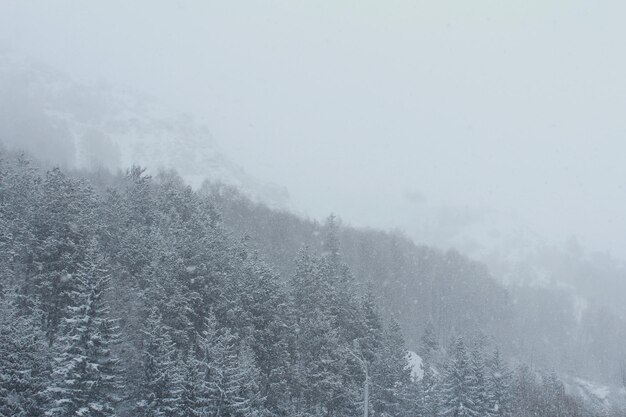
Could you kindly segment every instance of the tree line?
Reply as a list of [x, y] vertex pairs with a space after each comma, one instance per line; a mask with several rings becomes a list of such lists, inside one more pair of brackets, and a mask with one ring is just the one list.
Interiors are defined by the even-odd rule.
[[[372, 416], [595, 416], [580, 400], [568, 395], [555, 373], [542, 376], [525, 366], [511, 372], [504, 358], [479, 338], [469, 340], [459, 337], [442, 347], [433, 326], [425, 326], [420, 352], [423, 362], [419, 378], [409, 366], [403, 332], [395, 319], [381, 314], [374, 290], [358, 283], [342, 256], [336, 220], [331, 216], [326, 223], [321, 252], [300, 246], [291, 275], [282, 279], [245, 236], [240, 238], [227, 231], [211, 196], [191, 190], [175, 173], [162, 173], [153, 178], [137, 166], [122, 174], [96, 178], [55, 168], [45, 171], [24, 156], [4, 153], [0, 159], [0, 416], [181, 416], [358, 416], [367, 408]], [[365, 383], [370, 388], [369, 402], [363, 400]]]

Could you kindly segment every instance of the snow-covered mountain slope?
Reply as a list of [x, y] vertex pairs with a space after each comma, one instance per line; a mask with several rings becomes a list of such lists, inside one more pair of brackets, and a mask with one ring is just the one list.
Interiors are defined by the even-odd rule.
[[518, 216], [512, 213], [456, 207], [424, 207], [414, 221], [403, 224], [402, 229], [417, 242], [446, 249], [453, 248], [465, 255], [486, 265], [494, 278], [508, 288], [529, 287], [559, 290], [574, 302], [573, 310], [578, 321], [586, 309], [607, 309], [622, 319], [626, 319], [626, 307], [621, 296], [626, 290], [626, 263], [607, 252], [592, 251], [574, 236], [561, 241], [550, 240], [534, 230]]
[[285, 208], [289, 202], [286, 189], [254, 179], [222, 153], [208, 129], [188, 115], [173, 116], [153, 101], [138, 94], [112, 88], [106, 85], [88, 85], [80, 84], [49, 68], [7, 55], [0, 55], [0, 143], [9, 148], [26, 150], [40, 159], [70, 167], [81, 168], [103, 166], [113, 170], [125, 169], [134, 164], [145, 166], [154, 172], [160, 169], [175, 169], [190, 184], [197, 187], [206, 179], [235, 186], [254, 199], [276, 207]]

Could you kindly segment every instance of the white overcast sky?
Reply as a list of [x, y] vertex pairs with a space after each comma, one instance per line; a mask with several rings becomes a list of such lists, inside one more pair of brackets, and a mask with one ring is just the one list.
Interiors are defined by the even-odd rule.
[[318, 217], [333, 211], [353, 224], [389, 227], [411, 225], [438, 208], [485, 213], [481, 220], [488, 223], [491, 216], [509, 215], [553, 242], [575, 235], [584, 246], [626, 257], [626, 4], [622, 1], [535, 0], [432, 0], [238, 1], [234, 0], [160, 1], [150, 0], [62, 1], [0, 0], [0, 42], [7, 48], [45, 62], [83, 81], [101, 80], [147, 92], [178, 111], [193, 113], [205, 121], [223, 150], [255, 177], [287, 186], [300, 211]]

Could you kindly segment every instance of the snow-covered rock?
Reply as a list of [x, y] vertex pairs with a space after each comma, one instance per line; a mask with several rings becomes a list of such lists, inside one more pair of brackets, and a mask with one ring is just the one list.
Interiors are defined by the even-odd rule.
[[424, 371], [422, 366], [423, 362], [421, 357], [412, 351], [408, 351], [407, 355], [407, 359], [408, 365], [411, 371], [411, 376], [414, 381], [421, 380], [423, 377], [423, 373]]

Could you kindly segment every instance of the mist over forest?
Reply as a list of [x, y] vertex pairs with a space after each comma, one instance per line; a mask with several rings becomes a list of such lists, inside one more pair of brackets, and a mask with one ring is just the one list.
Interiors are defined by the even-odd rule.
[[623, 109], [626, 99], [621, 39], [626, 37], [617, 15], [625, 8], [613, 1], [601, 6], [558, 2], [497, 4], [483, 0], [474, 4], [414, 2], [318, 4], [139, 1], [80, 4], [69, 1], [41, 4], [9, 1], [0, 6], [0, 416], [207, 416], [568, 417], [623, 416], [626, 412], [626, 218]]

